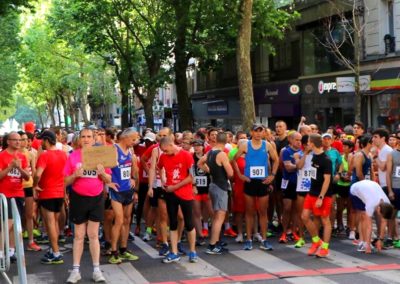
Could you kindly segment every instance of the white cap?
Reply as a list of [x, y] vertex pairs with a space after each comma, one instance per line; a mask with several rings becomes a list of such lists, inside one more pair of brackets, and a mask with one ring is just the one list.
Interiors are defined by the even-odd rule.
[[153, 132], [149, 132], [145, 134], [144, 139], [145, 140], [151, 140], [149, 141], [154, 142], [156, 139], [156, 134], [152, 133]]
[[329, 133], [324, 133], [323, 135], [322, 133], [322, 138], [327, 138], [328, 137], [332, 139], [332, 135]]

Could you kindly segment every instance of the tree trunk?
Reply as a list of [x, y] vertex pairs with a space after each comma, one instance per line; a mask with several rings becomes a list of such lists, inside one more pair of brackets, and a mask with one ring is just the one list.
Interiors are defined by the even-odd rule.
[[[152, 95], [148, 94], [148, 95], [145, 100], [142, 101], [143, 106], [145, 115], [146, 123], [146, 127], [153, 129], [154, 129], [154, 120], [153, 107], [152, 109], [154, 99], [154, 95]], [[150, 97], [152, 96], [152, 98]]]
[[68, 131], [70, 127], [69, 123], [68, 122], [68, 107], [66, 103], [65, 97], [63, 96], [67, 96], [69, 95], [65, 92], [61, 93], [59, 98], [64, 111], [63, 112], [65, 125], [65, 129]]
[[179, 3], [175, 5], [176, 27], [176, 38], [174, 50], [175, 58], [175, 63], [174, 67], [175, 75], [175, 82], [177, 94], [178, 104], [179, 118], [180, 130], [191, 130], [193, 126], [193, 118], [191, 104], [188, 92], [187, 80], [186, 73], [189, 59], [186, 53], [186, 36], [189, 19], [190, 1], [176, 1]]
[[237, 62], [239, 90], [241, 110], [242, 124], [243, 130], [248, 131], [253, 123], [255, 122], [255, 110], [253, 92], [253, 88], [251, 68], [250, 47], [251, 49], [251, 35], [252, 13], [253, 0], [240, 0], [240, 11], [241, 15], [239, 32], [237, 40], [237, 53], [236, 51]]
[[55, 106], [54, 102], [48, 102], [49, 111], [52, 127], [56, 126], [55, 118], [54, 113]]
[[42, 112], [39, 106], [36, 107], [39, 119], [41, 125], [41, 129], [43, 129], [45, 125], [43, 119]]

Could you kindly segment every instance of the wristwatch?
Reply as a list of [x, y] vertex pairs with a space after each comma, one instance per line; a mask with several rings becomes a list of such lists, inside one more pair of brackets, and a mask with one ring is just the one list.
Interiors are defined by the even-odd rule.
[[322, 200], [324, 199], [324, 196], [320, 195], [318, 198]]

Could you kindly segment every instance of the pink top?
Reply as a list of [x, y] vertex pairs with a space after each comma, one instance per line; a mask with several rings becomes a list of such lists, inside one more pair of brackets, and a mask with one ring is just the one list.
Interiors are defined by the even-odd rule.
[[[76, 178], [72, 185], [72, 189], [78, 194], [84, 196], [98, 196], [103, 190], [104, 183], [98, 175], [96, 170], [83, 170], [83, 176]], [[71, 153], [69, 156], [64, 169], [64, 175], [69, 176], [73, 174], [78, 168], [82, 166], [81, 150], [79, 149]], [[111, 169], [105, 169], [107, 174], [111, 174]]]

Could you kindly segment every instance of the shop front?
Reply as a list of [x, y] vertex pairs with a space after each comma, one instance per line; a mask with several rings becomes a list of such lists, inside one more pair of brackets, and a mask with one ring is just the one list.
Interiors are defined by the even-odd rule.
[[354, 109], [355, 103], [355, 98], [354, 91], [345, 92], [341, 90], [339, 93], [337, 83], [338, 77], [329, 76], [322, 77], [314, 77], [311, 79], [300, 79], [301, 91], [301, 105], [302, 115], [305, 116], [308, 122], [317, 124], [322, 129], [327, 129], [330, 125], [334, 126], [338, 125], [343, 126], [354, 123], [355, 113]]
[[369, 120], [373, 127], [385, 127], [392, 131], [398, 128], [400, 121], [400, 81], [399, 77], [400, 73], [400, 68], [392, 68], [388, 69], [382, 69], [372, 75], [370, 87], [370, 91], [366, 93], [369, 104], [371, 116]]
[[300, 107], [300, 87], [297, 81], [289, 81], [285, 82], [273, 82], [266, 84], [254, 86], [254, 97], [257, 120], [262, 123], [274, 129], [275, 121], [282, 120], [286, 122], [289, 128], [297, 128], [301, 116]]

